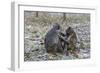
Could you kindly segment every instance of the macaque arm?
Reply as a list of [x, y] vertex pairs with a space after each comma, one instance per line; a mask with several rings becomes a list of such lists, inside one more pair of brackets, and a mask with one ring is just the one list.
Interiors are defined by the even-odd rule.
[[60, 34], [58, 35], [65, 36], [66, 36], [66, 34], [60, 31], [56, 31]]
[[64, 38], [66, 37], [64, 37], [59, 34], [60, 35], [58, 35], [60, 39], [64, 41], [64, 42], [68, 44], [68, 41]]
[[60, 33], [60, 35], [65, 36], [67, 35], [61, 32], [58, 32]]
[[68, 41], [72, 38], [74, 34], [72, 34], [68, 37], [67, 41]]

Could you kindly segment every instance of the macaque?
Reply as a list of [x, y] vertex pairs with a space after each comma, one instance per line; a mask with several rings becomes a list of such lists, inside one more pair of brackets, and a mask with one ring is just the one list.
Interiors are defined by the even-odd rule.
[[63, 49], [61, 44], [61, 40], [59, 40], [63, 37], [59, 37], [62, 35], [60, 35], [60, 31], [61, 27], [60, 26], [57, 22], [53, 27], [54, 28], [50, 28], [52, 29], [48, 31], [45, 37], [45, 42], [44, 40], [46, 51], [49, 53], [54, 53], [59, 52], [63, 53]]

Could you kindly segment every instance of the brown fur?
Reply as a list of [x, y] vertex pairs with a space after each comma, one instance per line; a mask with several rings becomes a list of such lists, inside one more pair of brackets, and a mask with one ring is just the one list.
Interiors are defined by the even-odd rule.
[[69, 27], [66, 31], [66, 35], [68, 44], [66, 44], [67, 46], [67, 51], [73, 54], [75, 54], [73, 55], [77, 57], [76, 50], [77, 50], [76, 45], [77, 41], [77, 37], [75, 31], [74, 32], [73, 28]]

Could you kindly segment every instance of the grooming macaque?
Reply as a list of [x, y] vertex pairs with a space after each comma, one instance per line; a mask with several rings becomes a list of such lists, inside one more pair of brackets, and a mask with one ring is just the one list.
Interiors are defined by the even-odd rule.
[[60, 28], [61, 28], [59, 24], [56, 23], [50, 31], [49, 30], [45, 37], [45, 47], [48, 53], [54, 53], [59, 52], [63, 53], [63, 49], [61, 43], [61, 39], [62, 37], [60, 35]]
[[[64, 43], [65, 50], [67, 48], [67, 51], [71, 53], [75, 56], [77, 57], [77, 52], [78, 50], [76, 46], [77, 41], [77, 37], [75, 31], [74, 32], [73, 28], [69, 27], [66, 31], [66, 39], [68, 43], [69, 44]], [[66, 46], [67, 46], [68, 47], [66, 47]]]
[[58, 52], [63, 53], [67, 55], [68, 55], [69, 52], [75, 55], [76, 56], [77, 56], [76, 53], [77, 47], [76, 49], [77, 38], [76, 34], [73, 29], [74, 28], [68, 27], [68, 29], [67, 29], [65, 34], [61, 32], [61, 30], [59, 29], [61, 29], [60, 25], [56, 23], [50, 31], [49, 30], [45, 37], [45, 47], [47, 52], [50, 53], [54, 53]]

